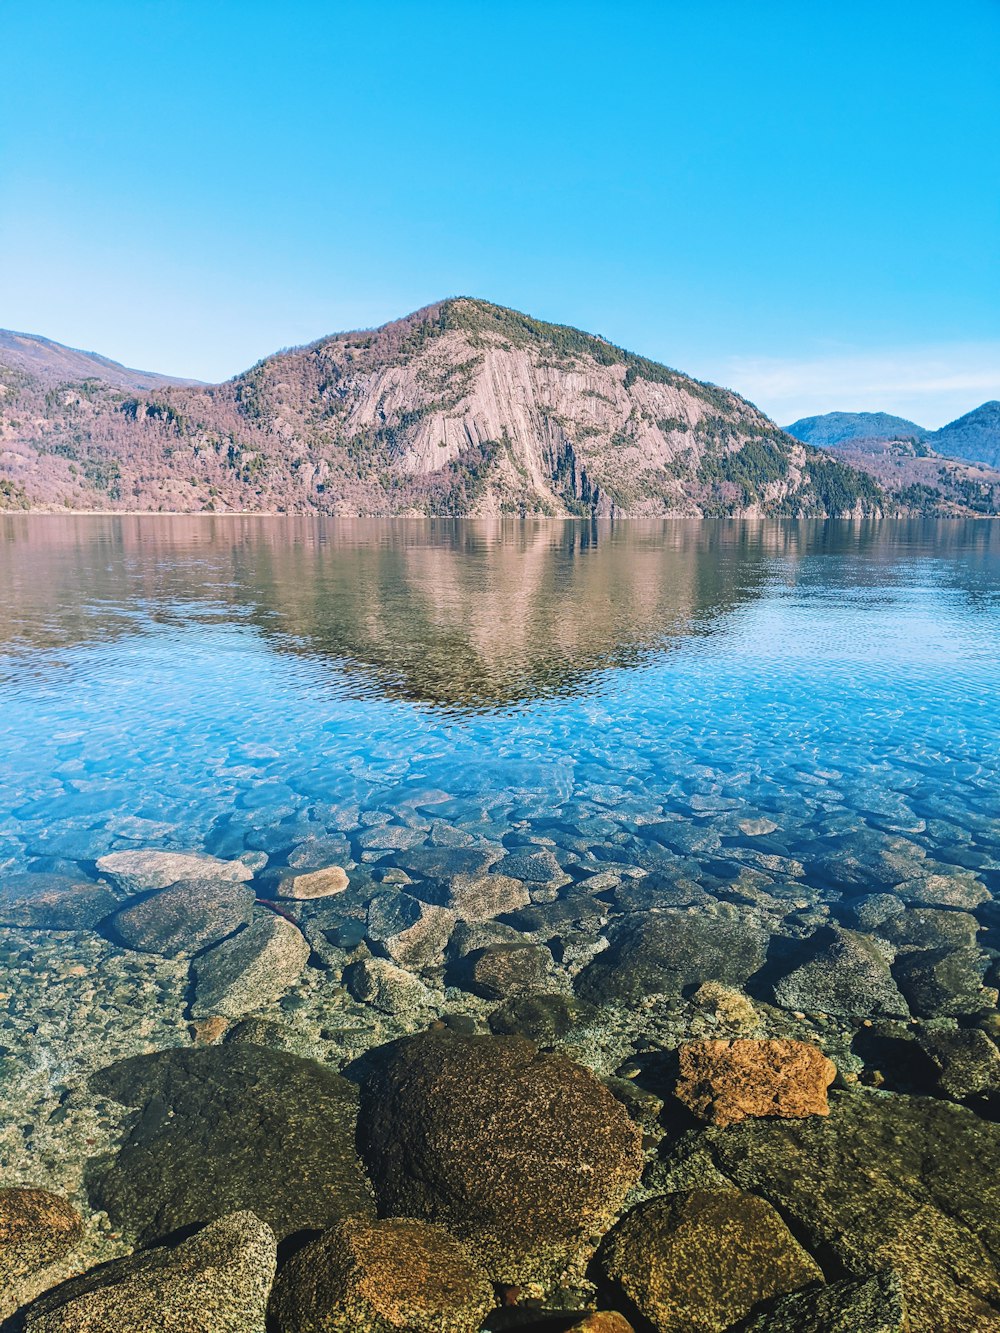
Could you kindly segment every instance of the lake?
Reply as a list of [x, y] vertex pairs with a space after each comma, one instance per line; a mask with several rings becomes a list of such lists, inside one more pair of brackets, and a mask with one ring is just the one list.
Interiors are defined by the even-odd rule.
[[[865, 1086], [966, 1103], [989, 1120], [1000, 1083], [937, 1084], [926, 1046], [893, 1064], [893, 1045], [919, 1032], [995, 1031], [1000, 879], [1000, 525], [988, 521], [914, 522], [326, 520], [212, 516], [0, 516], [0, 1075], [5, 1081], [0, 1164], [7, 1177], [85, 1192], [89, 1161], [119, 1144], [126, 1109], [88, 1093], [88, 1077], [117, 1060], [231, 1034], [348, 1069], [374, 1047], [437, 1020], [458, 1031], [522, 1032], [595, 1068], [662, 1095], [664, 1055], [690, 1036], [789, 1036], [814, 1042], [836, 1061], [840, 1089]], [[193, 949], [155, 944], [171, 924], [145, 919], [163, 882], [96, 866], [103, 857], [137, 851], [194, 853], [227, 862], [245, 897], [232, 929], [301, 930], [309, 946], [248, 995], [246, 975], [218, 979], [204, 961], [228, 934], [207, 929]], [[326, 897], [296, 900], [288, 878], [342, 868], [350, 886]], [[102, 910], [61, 920], [62, 893], [104, 879]], [[104, 1257], [128, 1225], [104, 1202], [93, 1254]]]

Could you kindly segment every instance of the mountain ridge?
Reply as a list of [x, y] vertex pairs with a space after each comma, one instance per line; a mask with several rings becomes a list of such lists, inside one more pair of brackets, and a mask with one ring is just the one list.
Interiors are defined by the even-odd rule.
[[789, 436], [739, 394], [698, 380], [581, 330], [554, 324], [475, 298], [454, 296], [373, 329], [334, 334], [270, 355], [221, 385], [162, 383], [139, 389], [96, 379], [68, 380], [11, 365], [0, 346], [0, 498], [8, 507], [360, 514], [547, 514], [555, 516], [865, 515], [896, 511], [900, 504], [869, 474]]

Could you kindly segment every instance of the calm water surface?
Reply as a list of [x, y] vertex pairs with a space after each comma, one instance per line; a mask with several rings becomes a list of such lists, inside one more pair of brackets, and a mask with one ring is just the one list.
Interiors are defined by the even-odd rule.
[[[567, 824], [625, 852], [641, 844], [644, 820], [719, 818], [716, 837], [691, 854], [714, 872], [764, 851], [810, 863], [828, 856], [831, 837], [865, 829], [906, 834], [940, 861], [976, 869], [997, 884], [1000, 789], [1000, 525], [973, 522], [890, 524], [685, 522], [646, 524], [307, 521], [238, 518], [5, 517], [0, 525], [0, 867], [49, 870], [129, 847], [198, 848], [224, 856], [260, 849], [278, 866], [308, 839], [336, 834], [359, 863], [365, 851], [351, 837], [378, 820], [428, 828], [414, 813], [415, 794], [434, 790], [433, 818], [491, 835], [546, 835], [550, 823]], [[765, 838], [742, 835], [732, 812], [780, 826]]]

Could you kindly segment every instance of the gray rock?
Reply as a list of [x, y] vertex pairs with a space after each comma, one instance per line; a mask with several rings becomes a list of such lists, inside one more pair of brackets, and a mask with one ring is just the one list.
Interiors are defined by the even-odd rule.
[[970, 913], [956, 910], [925, 908], [909, 908], [878, 928], [878, 934], [891, 943], [900, 951], [968, 948], [975, 945], [978, 931], [978, 921]]
[[906, 880], [896, 885], [894, 891], [907, 902], [927, 906], [944, 906], [970, 910], [988, 901], [991, 895], [979, 879], [972, 873], [956, 873], [949, 874], [928, 874]]
[[106, 885], [62, 875], [43, 873], [5, 874], [0, 882], [0, 925], [23, 928], [78, 931], [91, 929], [118, 907], [119, 901]]
[[901, 1280], [894, 1270], [888, 1269], [871, 1277], [841, 1280], [822, 1287], [814, 1287], [782, 1297], [765, 1313], [759, 1314], [742, 1327], [743, 1333], [908, 1333], [909, 1326]]
[[207, 879], [246, 882], [254, 876], [252, 870], [240, 860], [227, 861], [201, 853], [185, 853], [150, 849], [114, 852], [97, 859], [97, 869], [123, 891], [132, 894], [165, 888], [180, 881]]
[[921, 1049], [933, 1065], [937, 1076], [938, 1089], [943, 1095], [956, 1099], [977, 1095], [1000, 1093], [1000, 1051], [986, 1033], [976, 1028], [966, 1029], [943, 1030], [922, 1025], [917, 1031], [916, 1040]]
[[356, 999], [388, 1014], [403, 1016], [419, 1012], [433, 1006], [435, 1001], [434, 993], [417, 977], [387, 960], [379, 958], [366, 958], [352, 965], [345, 973], [344, 980], [350, 994]]
[[474, 992], [488, 999], [499, 1000], [540, 990], [544, 987], [551, 958], [549, 951], [541, 946], [528, 943], [492, 944], [471, 962], [470, 985]]
[[178, 883], [136, 903], [127, 905], [118, 912], [112, 923], [117, 935], [129, 948], [173, 957], [193, 954], [226, 938], [251, 921], [254, 902], [254, 891], [243, 883], [201, 880]]
[[895, 973], [900, 989], [905, 996], [913, 1013], [921, 1017], [958, 1016], [972, 1014], [997, 1004], [997, 990], [984, 989], [982, 983], [988, 960], [979, 950], [967, 948], [954, 950], [937, 950], [907, 954], [896, 963]]
[[834, 927], [820, 929], [810, 943], [813, 956], [779, 980], [774, 987], [774, 997], [777, 1004], [787, 1009], [826, 1013], [841, 1016], [908, 1016], [907, 1005], [894, 981], [884, 954], [871, 940], [861, 935]]
[[578, 995], [594, 1003], [638, 1004], [652, 994], [679, 996], [685, 988], [709, 980], [742, 986], [765, 962], [768, 934], [758, 911], [721, 904], [711, 908], [685, 910], [673, 909], [626, 920], [609, 931], [609, 947], [584, 968], [574, 982]]
[[593, 1014], [592, 1008], [576, 998], [554, 993], [515, 995], [491, 1013], [488, 1020], [490, 1030], [497, 1035], [519, 1035], [545, 1046], [565, 1036], [577, 1025], [587, 1021]]
[[192, 965], [196, 992], [191, 1013], [196, 1017], [218, 1014], [230, 1017], [238, 1017], [277, 1001], [299, 977], [309, 957], [309, 945], [300, 930], [283, 918], [269, 914], [202, 955]]
[[166, 1051], [126, 1059], [91, 1076], [94, 1093], [139, 1109], [119, 1151], [109, 1158], [95, 1159], [88, 1168], [87, 1185], [93, 1207], [107, 1210], [114, 1225], [148, 1244], [185, 1227], [208, 1222], [234, 1210], [250, 1209], [270, 1225], [280, 1239], [303, 1229], [324, 1229], [348, 1214], [373, 1212], [370, 1190], [355, 1149], [357, 1095], [353, 1086], [327, 1066], [286, 1053], [240, 1043]]
[[553, 881], [565, 884], [569, 879], [559, 862], [551, 851], [543, 850], [535, 852], [523, 852], [511, 853], [503, 857], [494, 868], [495, 873], [535, 884], [549, 883]]
[[445, 908], [426, 903], [405, 893], [397, 891], [377, 894], [368, 905], [366, 936], [374, 951], [383, 954], [402, 967], [415, 969], [434, 968], [443, 964], [449, 938], [456, 921], [455, 913]]
[[458, 876], [450, 881], [448, 904], [461, 920], [470, 923], [483, 923], [506, 913], [510, 913], [529, 904], [530, 894], [524, 881], [503, 874], [491, 873], [475, 876]]
[[25, 1325], [27, 1333], [150, 1333], [264, 1333], [267, 1302], [277, 1260], [275, 1236], [252, 1212], [235, 1212], [214, 1222], [174, 1248], [160, 1248], [136, 1253], [102, 1266], [45, 1294], [30, 1308]]
[[861, 896], [851, 901], [849, 905], [849, 913], [851, 924], [864, 930], [872, 931], [904, 912], [904, 905], [896, 895], [888, 893], [874, 893]]

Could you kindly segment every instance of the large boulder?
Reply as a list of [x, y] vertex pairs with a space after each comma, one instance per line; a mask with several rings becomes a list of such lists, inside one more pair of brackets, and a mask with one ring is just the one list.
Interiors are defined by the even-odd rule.
[[997, 1002], [997, 990], [982, 986], [989, 959], [974, 948], [923, 951], [906, 954], [896, 965], [896, 979], [914, 1014], [925, 1018], [974, 1014], [983, 1009], [994, 1007]]
[[240, 882], [202, 880], [181, 882], [125, 907], [115, 915], [112, 924], [120, 940], [130, 948], [172, 957], [194, 954], [221, 941], [251, 921], [255, 896], [251, 888]]
[[710, 1040], [688, 1042], [679, 1047], [679, 1078], [673, 1094], [698, 1117], [720, 1125], [735, 1124], [749, 1117], [797, 1117], [828, 1114], [827, 1089], [837, 1074], [836, 1067], [815, 1045], [790, 1039], [766, 1040], [744, 1039]]
[[354, 1087], [327, 1066], [280, 1051], [238, 1043], [195, 1049], [180, 1049], [125, 1059], [91, 1076], [92, 1091], [139, 1110], [118, 1153], [90, 1164], [87, 1181], [93, 1207], [107, 1210], [115, 1225], [149, 1244], [180, 1228], [211, 1221], [227, 1212], [250, 1209], [269, 1224], [280, 1238], [305, 1229], [323, 1229], [352, 1213], [373, 1211], [371, 1193], [355, 1148], [357, 1099]]
[[587, 1070], [560, 1056], [540, 1053], [532, 1043], [517, 1037], [474, 1037], [434, 1031], [392, 1044], [362, 1087], [360, 1141], [382, 1211], [439, 1221], [474, 1249], [495, 1281], [548, 1280], [592, 1251], [599, 1233], [610, 1223], [642, 1169], [641, 1135], [613, 1095]]
[[193, 965], [195, 990], [191, 1013], [196, 1017], [219, 1014], [229, 1017], [238, 1017], [278, 1001], [297, 980], [309, 958], [310, 946], [302, 933], [293, 923], [270, 913], [200, 956]]
[[6, 874], [0, 882], [0, 925], [24, 928], [76, 931], [91, 929], [118, 907], [118, 900], [106, 885], [63, 875], [44, 873]]
[[703, 1131], [715, 1165], [740, 1187], [759, 1193], [795, 1221], [796, 1232], [814, 1253], [823, 1253], [832, 1265], [857, 1278], [891, 1266], [901, 1274], [912, 1332], [994, 1328], [1000, 1303], [1000, 1235], [995, 1222], [1000, 1213], [1000, 1127], [957, 1105], [929, 1098], [857, 1091], [831, 1093], [831, 1115], [800, 1120], [747, 1120], [735, 1126]]
[[24, 1325], [26, 1333], [215, 1333], [264, 1333], [267, 1301], [276, 1266], [276, 1243], [272, 1231], [250, 1212], [239, 1212], [219, 1219], [174, 1248], [159, 1248], [133, 1254], [99, 1267], [48, 1292], [31, 1306]]
[[735, 1190], [698, 1190], [665, 1195], [640, 1205], [613, 1228], [602, 1245], [599, 1258], [604, 1273], [615, 1282], [658, 1333], [720, 1333], [747, 1316], [761, 1302], [824, 1279], [814, 1259], [798, 1243], [775, 1208], [758, 1197]]
[[465, 1248], [439, 1225], [408, 1218], [391, 1218], [379, 1221], [350, 1217], [299, 1251], [283, 1269], [271, 1299], [271, 1315], [281, 1333], [476, 1333], [495, 1302], [493, 1287], [483, 1269]]
[[150, 890], [159, 890], [181, 881], [205, 879], [245, 882], [253, 878], [253, 872], [242, 860], [229, 861], [202, 853], [177, 852], [152, 849], [113, 852], [101, 857], [97, 862], [97, 869], [124, 892], [134, 894]]
[[574, 982], [579, 996], [595, 1003], [638, 1004], [654, 994], [680, 996], [685, 989], [709, 980], [742, 986], [765, 962], [769, 934], [758, 912], [721, 904], [710, 908], [674, 909], [627, 918], [609, 932], [609, 947], [585, 967]]

